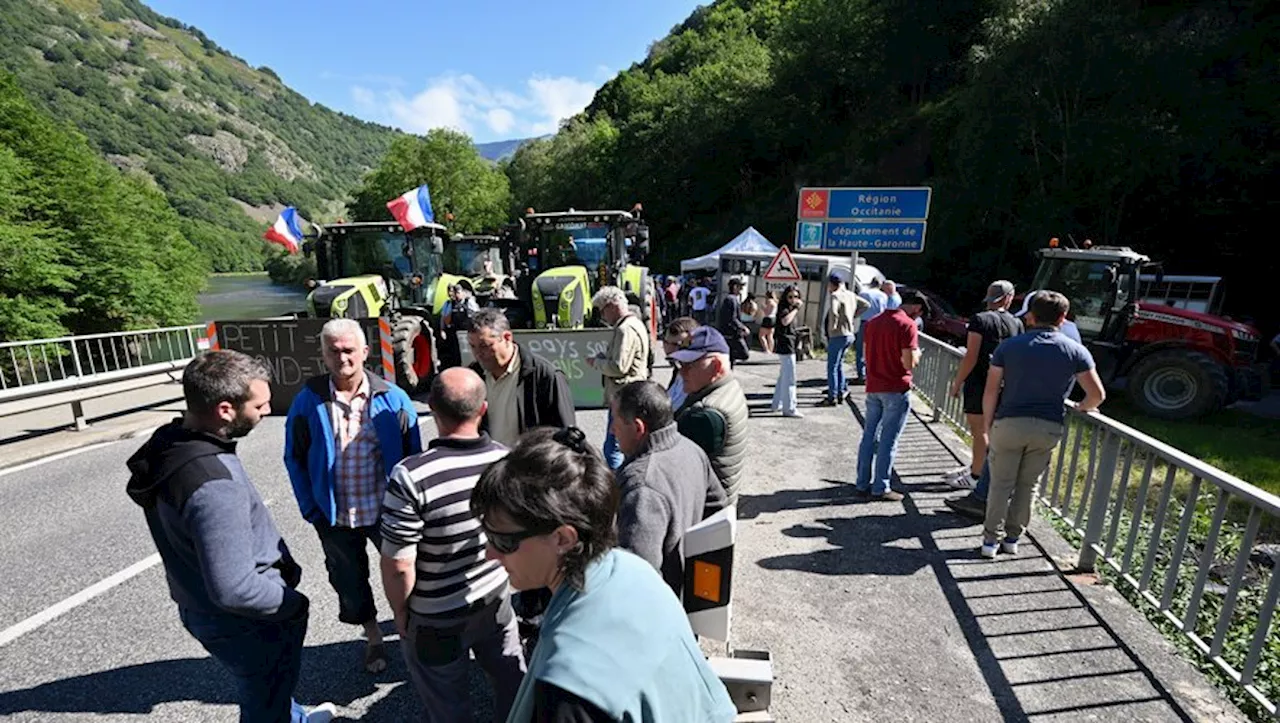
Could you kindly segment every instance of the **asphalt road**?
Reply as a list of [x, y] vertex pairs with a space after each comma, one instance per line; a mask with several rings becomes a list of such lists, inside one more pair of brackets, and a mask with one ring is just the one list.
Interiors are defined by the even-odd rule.
[[[940, 441], [946, 426], [911, 421], [900, 447], [898, 470], [906, 502], [856, 502], [851, 491], [860, 423], [849, 407], [817, 408], [825, 363], [813, 361], [798, 364], [803, 420], [785, 419], [767, 410], [777, 367], [772, 362], [738, 367], [752, 410], [750, 455], [742, 488], [734, 573], [733, 643], [736, 647], [769, 650], [774, 660], [773, 714], [782, 722], [1060, 720], [1240, 720], [1232, 709], [1113, 591], [1083, 588], [1060, 574], [1038, 541], [1055, 536], [1038, 523], [1020, 555], [991, 562], [976, 559], [977, 527], [945, 511], [935, 475], [956, 465], [958, 443]], [[237, 717], [229, 678], [182, 629], [158, 564], [6, 643], [6, 631], [155, 554], [140, 511], [125, 495], [125, 460], [142, 441], [128, 439], [0, 477], [0, 720], [13, 721], [233, 721]], [[283, 443], [282, 418], [269, 418], [240, 445], [241, 456], [304, 570], [301, 588], [314, 601], [297, 699], [308, 705], [333, 700], [345, 720], [400, 721], [416, 719], [417, 706], [398, 655], [384, 674], [371, 677], [359, 667], [363, 644], [354, 628], [340, 624], [316, 536], [299, 515], [280, 459]], [[595, 444], [603, 441], [605, 413], [579, 412], [579, 422]], [[487, 720], [487, 684], [477, 672], [471, 682], [478, 720]]]

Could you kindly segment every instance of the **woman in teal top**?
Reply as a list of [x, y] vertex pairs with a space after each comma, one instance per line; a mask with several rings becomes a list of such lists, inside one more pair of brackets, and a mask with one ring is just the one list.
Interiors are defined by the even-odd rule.
[[472, 512], [480, 519], [487, 538], [487, 556], [502, 563], [517, 591], [549, 587], [553, 592], [529, 666], [507, 723], [633, 722], [638, 723], [728, 723], [737, 715], [734, 705], [698, 647], [680, 602], [652, 567], [631, 553], [616, 548], [615, 516], [620, 494], [606, 463], [577, 427], [558, 430], [543, 428], [527, 432], [508, 456], [488, 467], [471, 495]]

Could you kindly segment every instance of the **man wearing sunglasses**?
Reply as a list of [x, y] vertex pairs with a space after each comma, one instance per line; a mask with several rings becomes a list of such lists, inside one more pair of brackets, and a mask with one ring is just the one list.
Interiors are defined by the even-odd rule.
[[[445, 721], [471, 720], [469, 684], [469, 651], [486, 672], [495, 690], [495, 720], [505, 720], [526, 669], [517, 625], [508, 594], [508, 575], [497, 561], [486, 560], [485, 534], [470, 508], [472, 490], [487, 466], [506, 456], [509, 450], [479, 431], [487, 407], [484, 381], [469, 368], [459, 367], [443, 370], [433, 381], [427, 400], [439, 433], [424, 452], [407, 458], [394, 469], [383, 504], [381, 525], [383, 585], [395, 619], [411, 681], [426, 710], [425, 720]], [[519, 546], [519, 541], [489, 538], [495, 548]]]

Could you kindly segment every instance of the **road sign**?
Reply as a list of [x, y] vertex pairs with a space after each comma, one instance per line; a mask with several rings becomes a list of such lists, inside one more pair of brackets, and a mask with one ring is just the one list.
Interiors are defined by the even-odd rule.
[[765, 281], [780, 282], [799, 282], [801, 278], [798, 268], [788, 248], [782, 246], [769, 265], [763, 277]]
[[805, 188], [801, 190], [795, 246], [799, 249], [823, 252], [923, 253], [931, 195], [931, 187], [909, 188]]

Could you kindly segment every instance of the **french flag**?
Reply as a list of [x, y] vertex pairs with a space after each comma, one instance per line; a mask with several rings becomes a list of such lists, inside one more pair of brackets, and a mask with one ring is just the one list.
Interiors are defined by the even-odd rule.
[[280, 244], [292, 254], [299, 252], [299, 245], [304, 237], [300, 228], [297, 213], [295, 207], [287, 207], [281, 213], [272, 226], [264, 233], [264, 239], [272, 243]]
[[410, 232], [429, 223], [434, 223], [434, 218], [428, 185], [424, 185], [407, 192], [386, 204], [396, 221], [404, 228], [406, 232]]

